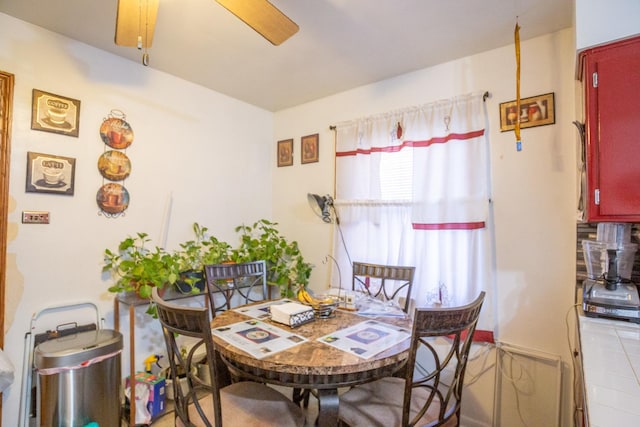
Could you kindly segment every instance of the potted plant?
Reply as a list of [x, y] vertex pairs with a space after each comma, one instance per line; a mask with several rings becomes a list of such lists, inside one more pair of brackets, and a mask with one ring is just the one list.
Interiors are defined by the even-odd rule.
[[204, 266], [208, 264], [216, 264], [229, 260], [231, 252], [231, 245], [214, 237], [207, 234], [208, 228], [201, 226], [197, 223], [193, 223], [193, 230], [196, 238], [180, 244], [181, 249], [174, 253], [174, 257], [179, 273], [179, 277], [176, 283], [177, 288], [182, 292], [187, 293], [198, 293], [203, 291], [205, 287], [203, 272]]
[[312, 265], [304, 260], [296, 241], [290, 241], [280, 234], [276, 223], [261, 219], [250, 226], [244, 225], [236, 227], [235, 231], [241, 233], [239, 247], [232, 251], [232, 260], [236, 262], [247, 262], [259, 260], [265, 260], [267, 267], [267, 280], [270, 285], [275, 285], [279, 287], [281, 296], [286, 297], [293, 297], [295, 293], [295, 287], [308, 285]]
[[[150, 300], [152, 287], [157, 287], [161, 289], [174, 284], [178, 278], [178, 271], [174, 256], [163, 249], [158, 247], [151, 249], [146, 246], [149, 241], [148, 234], [139, 232], [134, 236], [129, 236], [119, 243], [117, 250], [113, 251], [107, 248], [104, 252], [104, 263], [102, 271], [111, 273], [116, 282], [108, 290], [113, 293], [134, 292], [141, 298]], [[148, 313], [153, 314], [153, 308], [151, 303]]]

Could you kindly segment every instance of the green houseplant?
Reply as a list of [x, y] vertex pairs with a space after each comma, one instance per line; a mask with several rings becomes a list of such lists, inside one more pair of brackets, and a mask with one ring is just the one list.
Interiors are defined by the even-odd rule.
[[[153, 286], [163, 289], [168, 286], [174, 286], [184, 293], [199, 293], [205, 289], [203, 270], [205, 265], [229, 262], [246, 262], [265, 260], [267, 267], [267, 277], [268, 283], [279, 287], [281, 296], [294, 297], [297, 286], [308, 286], [312, 265], [305, 261], [296, 242], [287, 240], [279, 231], [276, 223], [263, 219], [249, 226], [243, 225], [236, 227], [235, 231], [241, 235], [238, 247], [234, 248], [228, 243], [207, 234], [208, 229], [196, 223], [193, 224], [194, 238], [180, 244], [180, 249], [170, 252], [158, 247], [148, 248], [149, 239], [147, 233], [138, 233], [134, 236], [129, 236], [120, 242], [116, 250], [105, 249], [103, 271], [111, 274], [115, 281], [108, 289], [111, 293], [134, 292], [141, 298], [150, 299]], [[147, 312], [155, 315], [155, 306], [151, 303]]]
[[[148, 234], [140, 232], [133, 236], [128, 236], [118, 244], [117, 250], [105, 249], [104, 258], [103, 272], [109, 272], [115, 280], [114, 284], [108, 288], [109, 292], [115, 293], [128, 292], [134, 292], [141, 298], [150, 300], [152, 287], [163, 289], [167, 286], [173, 285], [177, 281], [179, 270], [174, 256], [163, 249], [158, 247], [150, 249], [147, 245], [150, 240]], [[152, 308], [150, 314], [154, 314]]]
[[281, 296], [292, 297], [295, 293], [295, 286], [307, 286], [313, 265], [306, 262], [303, 257], [296, 241], [288, 241], [277, 228], [278, 224], [262, 219], [250, 225], [240, 225], [234, 230], [241, 234], [239, 246], [232, 251], [232, 260], [236, 262], [248, 262], [258, 260], [265, 260], [267, 267], [267, 276], [268, 284], [279, 286]]
[[193, 229], [196, 238], [179, 244], [181, 249], [174, 253], [174, 258], [179, 272], [179, 276], [176, 285], [181, 292], [188, 293], [198, 293], [204, 290], [205, 287], [203, 273], [204, 266], [210, 264], [218, 264], [229, 260], [231, 255], [231, 245], [227, 243], [207, 234], [208, 228], [194, 222]]

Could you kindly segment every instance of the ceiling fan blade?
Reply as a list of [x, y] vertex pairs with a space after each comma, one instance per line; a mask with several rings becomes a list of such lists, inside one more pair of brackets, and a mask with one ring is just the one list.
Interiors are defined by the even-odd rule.
[[[117, 11], [115, 41], [116, 45], [131, 47], [151, 48], [153, 41], [153, 37], [158, 10], [159, 0], [118, 0], [118, 7]], [[142, 44], [138, 47], [138, 41], [140, 35]]]
[[299, 30], [299, 26], [268, 1], [266, 0], [215, 0], [220, 4], [240, 19], [274, 45], [279, 45], [293, 35]]

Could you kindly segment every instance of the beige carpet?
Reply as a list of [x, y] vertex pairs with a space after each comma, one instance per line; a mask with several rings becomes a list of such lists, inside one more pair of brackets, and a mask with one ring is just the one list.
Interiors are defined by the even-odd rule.
[[[158, 418], [152, 423], [152, 427], [174, 427], [174, 415], [171, 411], [171, 400], [167, 404], [167, 409], [164, 415]], [[314, 426], [317, 415], [317, 400], [311, 396], [309, 406], [305, 411], [307, 416], [306, 426]], [[292, 389], [287, 387], [273, 386], [272, 387], [278, 390], [286, 396], [290, 398], [292, 393]], [[123, 421], [122, 427], [126, 427], [127, 425], [126, 421]]]

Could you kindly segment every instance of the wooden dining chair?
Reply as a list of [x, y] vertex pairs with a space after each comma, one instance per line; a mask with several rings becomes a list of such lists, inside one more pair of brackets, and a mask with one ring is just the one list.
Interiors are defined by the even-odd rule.
[[[232, 308], [234, 305], [234, 299], [241, 305], [262, 300], [269, 299], [266, 271], [266, 262], [263, 260], [243, 263], [211, 264], [204, 266], [205, 279], [207, 287], [207, 301], [213, 318], [218, 312]], [[222, 303], [216, 305], [215, 300], [216, 295], [222, 296]]]
[[[161, 323], [171, 371], [185, 373], [187, 386], [184, 391], [179, 381], [172, 381], [175, 407], [175, 426], [214, 426], [218, 427], [227, 426], [275, 426], [304, 426], [305, 416], [301, 409], [281, 393], [263, 384], [250, 381], [243, 381], [229, 384], [230, 380], [221, 356], [216, 352], [211, 333], [209, 310], [204, 307], [187, 307], [163, 301], [155, 287], [152, 291], [152, 299], [157, 308], [158, 319]], [[205, 381], [195, 374], [193, 357], [203, 345], [206, 350], [206, 361], [209, 371], [210, 381]], [[175, 339], [179, 335], [196, 338], [198, 342], [185, 354]]]
[[474, 302], [460, 307], [419, 308], [415, 310], [410, 348], [407, 364], [402, 377], [389, 377], [354, 387], [339, 397], [339, 415], [341, 423], [352, 427], [433, 426], [459, 426], [465, 372], [473, 336], [484, 299], [485, 293], [481, 292]]
[[[415, 271], [415, 267], [411, 266], [396, 266], [366, 263], [360, 262], [353, 262], [352, 286], [352, 290], [357, 291], [364, 291], [370, 296], [386, 301], [393, 300], [399, 302], [401, 307], [405, 313], [408, 312]], [[400, 297], [404, 297], [404, 302], [401, 301]]]

